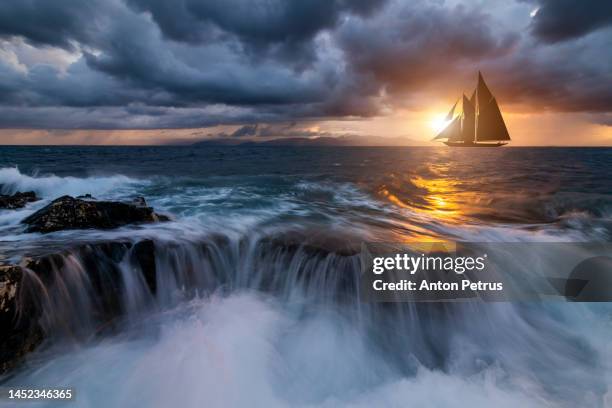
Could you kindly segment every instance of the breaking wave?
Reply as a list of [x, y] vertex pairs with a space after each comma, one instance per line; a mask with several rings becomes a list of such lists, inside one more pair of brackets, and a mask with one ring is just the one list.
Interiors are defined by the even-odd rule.
[[64, 195], [71, 195], [76, 196], [94, 192], [99, 197], [114, 196], [120, 191], [124, 191], [130, 187], [143, 183], [142, 181], [121, 175], [105, 176], [95, 176], [83, 178], [74, 177], [70, 176], [62, 177], [51, 174], [32, 176], [21, 173], [17, 167], [10, 168], [0, 168], [0, 193], [5, 194], [13, 194], [19, 191], [35, 191], [40, 197], [47, 198], [54, 198]]
[[398, 406], [408, 401], [424, 406], [562, 406], [602, 406], [610, 390], [610, 352], [607, 346], [606, 310], [591, 309], [579, 304], [526, 304], [469, 302], [453, 304], [379, 304], [362, 302], [358, 284], [359, 254], [342, 248], [335, 250], [282, 237], [235, 240], [218, 235], [202, 241], [155, 241], [154, 271], [143, 268], [141, 248], [129, 242], [92, 245], [56, 256], [44, 281], [31, 274], [25, 284], [41, 302], [42, 318], [49, 340], [22, 371], [4, 382], [8, 385], [49, 384], [74, 387], [77, 391], [76, 406], [134, 406], [165, 407], [174, 404], [184, 407], [215, 406]]

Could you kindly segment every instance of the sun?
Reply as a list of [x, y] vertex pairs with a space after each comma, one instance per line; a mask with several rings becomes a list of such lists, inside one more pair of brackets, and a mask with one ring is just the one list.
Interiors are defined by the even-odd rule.
[[429, 126], [437, 133], [441, 132], [448, 124], [449, 122], [451, 122], [446, 120], [446, 115], [443, 114], [439, 114], [432, 117], [429, 122]]

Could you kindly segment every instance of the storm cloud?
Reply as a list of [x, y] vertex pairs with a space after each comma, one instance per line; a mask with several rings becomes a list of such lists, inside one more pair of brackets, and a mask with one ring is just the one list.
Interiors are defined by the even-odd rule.
[[470, 82], [479, 68], [495, 83], [501, 100], [538, 110], [612, 112], [612, 58], [608, 50], [612, 12], [608, 1], [587, 1], [576, 12], [569, 1], [529, 0], [512, 3], [492, 1], [486, 12], [468, 1], [463, 4], [423, 0], [404, 2], [396, 0], [227, 0], [179, 0], [171, 2], [160, 0], [4, 0], [0, 5], [0, 128], [118, 129], [191, 128], [225, 125], [240, 126], [230, 137], [266, 136], [277, 124], [328, 119], [346, 119], [385, 115], [397, 108], [417, 109], [425, 101], [443, 97], [451, 90]]
[[536, 10], [531, 28], [534, 35], [544, 42], [552, 43], [569, 40], [583, 36], [589, 33], [612, 25], [612, 2], [604, 0], [584, 0], [578, 3], [572, 0], [540, 0], [534, 4], [538, 6]]

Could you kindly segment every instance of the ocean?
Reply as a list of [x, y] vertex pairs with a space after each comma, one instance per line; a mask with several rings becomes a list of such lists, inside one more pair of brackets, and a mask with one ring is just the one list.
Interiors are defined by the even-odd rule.
[[[65, 406], [100, 407], [114, 406], [181, 407], [221, 406], [302, 407], [432, 406], [481, 407], [602, 406], [612, 403], [612, 309], [608, 303], [520, 302], [385, 305], [363, 302], [358, 294], [359, 256], [351, 252], [363, 242], [456, 241], [496, 243], [540, 243], [609, 242], [612, 237], [612, 148], [531, 148], [457, 149], [442, 147], [215, 147], [153, 147], [0, 147], [0, 194], [34, 190], [42, 199], [18, 210], [0, 210], [0, 262], [15, 262], [25, 255], [67, 250], [70, 268], [62, 271], [65, 287], [47, 288], [49, 340], [29, 357], [25, 366], [0, 380], [3, 385], [73, 386], [77, 398]], [[170, 222], [130, 226], [108, 231], [78, 230], [47, 234], [25, 233], [21, 220], [59, 196], [90, 194], [98, 199], [128, 200], [141, 195], [158, 212], [172, 217]], [[121, 317], [108, 332], [100, 329], [87, 264], [69, 249], [92, 242], [140, 240], [145, 238], [155, 241], [157, 291], [151, 294], [138, 270], [125, 259], [116, 261], [121, 274]]]

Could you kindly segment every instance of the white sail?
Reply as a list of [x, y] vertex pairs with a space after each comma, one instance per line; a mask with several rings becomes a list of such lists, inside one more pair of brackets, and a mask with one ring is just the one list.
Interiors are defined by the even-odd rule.
[[461, 140], [461, 118], [462, 117], [458, 116], [436, 136], [433, 140], [443, 139], [447, 139], [450, 141], [454, 141]]
[[454, 116], [454, 112], [458, 102], [457, 100], [447, 115], [445, 119], [446, 121], [450, 121], [452, 120]]

